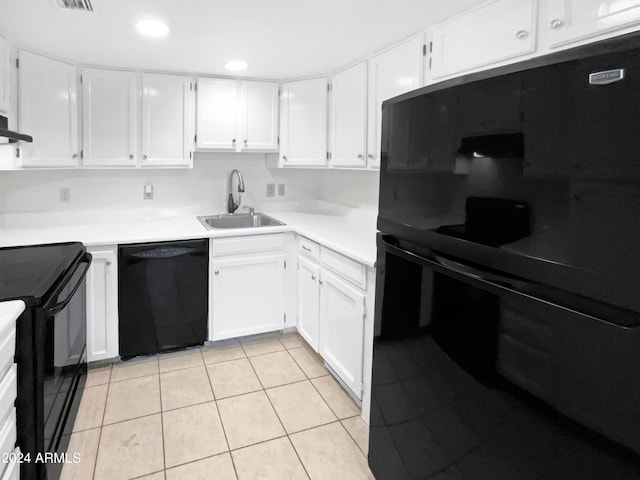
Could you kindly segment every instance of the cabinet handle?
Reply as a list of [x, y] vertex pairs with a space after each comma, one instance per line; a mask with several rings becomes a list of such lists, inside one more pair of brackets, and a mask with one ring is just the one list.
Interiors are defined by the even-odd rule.
[[312, 280], [316, 280], [316, 276], [312, 274], [311, 278]]
[[76, 153], [75, 152], [72, 156], [72, 159], [76, 159], [78, 158], [78, 154]]
[[368, 153], [367, 158], [372, 159], [374, 158], [374, 155], [373, 154], [369, 154]]
[[235, 137], [233, 140], [232, 138], [232, 144], [235, 145], [236, 141]]
[[105, 263], [106, 266], [110, 266], [112, 262], [110, 260], [106, 260]]
[[243, 142], [245, 146], [247, 146], [248, 140], [246, 139], [244, 139]]
[[215, 275], [219, 275], [219, 270], [215, 270], [214, 273]]
[[134, 159], [134, 155], [133, 154], [129, 154], [129, 159], [133, 160]]
[[358, 154], [357, 157], [358, 159], [362, 159], [365, 157], [361, 154]]
[[302, 249], [306, 251], [311, 252], [311, 249], [303, 245], [302, 248]]
[[147, 160], [148, 159], [148, 155], [144, 154], [146, 155], [143, 155], [143, 160]]
[[516, 34], [516, 38], [520, 39], [524, 39], [528, 37], [529, 36], [529, 32], [526, 30], [519, 30]]
[[564, 21], [561, 19], [556, 19], [558, 18], [551, 20], [550, 25], [552, 29], [558, 29], [564, 26]]
[[319, 284], [322, 285], [324, 282], [321, 280], [319, 280]]
[[288, 157], [286, 155], [282, 155], [284, 156], [282, 157], [285, 162], [288, 161]]

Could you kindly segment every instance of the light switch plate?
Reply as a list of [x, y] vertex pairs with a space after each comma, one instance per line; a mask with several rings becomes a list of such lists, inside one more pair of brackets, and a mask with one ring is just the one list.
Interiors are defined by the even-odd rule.
[[269, 197], [274, 197], [275, 195], [275, 184], [271, 183], [268, 183], [267, 185], [266, 192], [266, 196]]
[[280, 196], [284, 196], [285, 194], [285, 184], [278, 184], [278, 195]]
[[70, 201], [70, 188], [68, 187], [62, 187], [64, 188], [60, 188], [60, 201], [65, 203]]
[[146, 184], [144, 187], [143, 192], [143, 196], [144, 200], [153, 200], [154, 190], [153, 185], [151, 184]]

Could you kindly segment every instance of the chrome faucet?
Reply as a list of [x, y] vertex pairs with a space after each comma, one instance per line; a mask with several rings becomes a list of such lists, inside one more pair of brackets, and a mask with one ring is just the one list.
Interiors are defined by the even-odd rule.
[[[229, 173], [228, 188], [228, 212], [233, 213], [237, 210], [240, 205], [242, 197], [242, 193], [246, 190], [245, 189], [244, 183], [242, 175], [239, 170], [234, 169]], [[233, 177], [235, 173], [238, 178], [237, 193], [238, 191], [238, 200], [239, 201], [235, 202], [233, 196]]]

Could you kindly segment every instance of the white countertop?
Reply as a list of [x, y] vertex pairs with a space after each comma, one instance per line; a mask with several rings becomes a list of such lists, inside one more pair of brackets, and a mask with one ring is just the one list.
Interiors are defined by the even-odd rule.
[[11, 326], [17, 319], [21, 315], [25, 308], [25, 303], [21, 300], [13, 300], [11, 301], [0, 302], [0, 334], [5, 334], [7, 328]]
[[[30, 222], [6, 222], [0, 229], [0, 247], [79, 241], [88, 246], [120, 244], [260, 234], [294, 231], [371, 267], [376, 263], [376, 214], [371, 210], [349, 209], [341, 208], [332, 212], [276, 211], [264, 210], [267, 214], [285, 223], [285, 226], [267, 227], [247, 229], [223, 229], [207, 230], [197, 219], [195, 214], [160, 217], [151, 218], [142, 216], [135, 219], [135, 215], [122, 218], [102, 212], [91, 216], [72, 214], [53, 214], [46, 217], [40, 213]], [[105, 222], [97, 222], [97, 218], [103, 218]]]

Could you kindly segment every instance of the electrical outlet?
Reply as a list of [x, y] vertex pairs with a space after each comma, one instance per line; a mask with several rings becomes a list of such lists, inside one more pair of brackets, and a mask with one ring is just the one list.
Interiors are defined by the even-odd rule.
[[60, 192], [59, 193], [61, 202], [69, 202], [70, 200], [70, 188], [68, 187], [62, 187], [64, 188], [60, 188]]
[[285, 194], [285, 184], [278, 184], [278, 195], [280, 196], [284, 196]]
[[275, 195], [275, 184], [271, 183], [268, 183], [267, 185], [266, 192], [266, 196], [269, 197], [274, 197]]
[[143, 196], [144, 200], [153, 200], [154, 193], [154, 189], [152, 184], [145, 184], [143, 192]]

